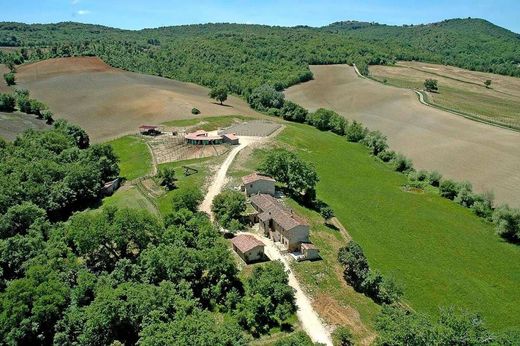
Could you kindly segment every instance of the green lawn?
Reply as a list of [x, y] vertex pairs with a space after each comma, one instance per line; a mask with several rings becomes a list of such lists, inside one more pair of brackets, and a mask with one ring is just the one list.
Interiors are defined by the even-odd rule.
[[140, 192], [138, 188], [134, 186], [131, 186], [127, 188], [122, 188], [118, 190], [111, 196], [104, 198], [102, 205], [103, 207], [108, 206], [116, 206], [119, 208], [123, 208], [144, 209], [149, 211], [155, 214], [157, 213], [155, 206]]
[[[170, 213], [172, 209], [171, 202], [172, 197], [181, 189], [194, 186], [198, 188], [202, 188], [207, 178], [210, 173], [209, 166], [210, 165], [216, 162], [221, 158], [218, 157], [210, 157], [206, 158], [187, 160], [163, 164], [159, 165], [159, 169], [167, 167], [175, 168], [176, 178], [178, 179], [176, 183], [177, 189], [171, 191], [159, 198], [157, 201], [160, 213], [163, 215]], [[198, 172], [189, 176], [185, 176], [183, 166], [188, 166], [198, 170]]]
[[[404, 300], [416, 310], [435, 314], [440, 306], [456, 305], [480, 313], [491, 327], [498, 330], [520, 325], [520, 247], [505, 242], [495, 234], [492, 225], [475, 216], [468, 210], [433, 193], [418, 194], [405, 192], [400, 188], [406, 181], [404, 177], [369, 155], [362, 145], [349, 143], [343, 138], [328, 132], [319, 132], [310, 126], [291, 124], [277, 138], [279, 144], [292, 146], [303, 158], [315, 163], [320, 179], [317, 189], [318, 197], [333, 207], [337, 216], [355, 240], [361, 244], [373, 268], [379, 269], [386, 275], [394, 276], [404, 287], [405, 293]], [[310, 273], [305, 280], [326, 293], [333, 288], [335, 279], [329, 269], [335, 254], [328, 251], [344, 240], [326, 234], [329, 230], [314, 226], [312, 237], [323, 250], [324, 260], [321, 268], [324, 272], [323, 284], [312, 282], [318, 273], [319, 262], [302, 265]], [[375, 309], [360, 299], [358, 304], [352, 303], [360, 312], [362, 318], [373, 315]], [[261, 156], [261, 152], [252, 156], [251, 162], [257, 162]]]
[[152, 165], [152, 158], [148, 148], [144, 141], [140, 138], [136, 136], [126, 136], [106, 143], [112, 146], [120, 161], [119, 163], [120, 169], [120, 175], [128, 180], [132, 180], [150, 173]]

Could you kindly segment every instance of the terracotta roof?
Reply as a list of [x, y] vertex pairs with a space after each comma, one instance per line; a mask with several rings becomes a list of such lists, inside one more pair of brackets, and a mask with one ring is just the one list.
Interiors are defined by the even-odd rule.
[[224, 137], [226, 137], [231, 140], [235, 140], [238, 139], [238, 138], [235, 133], [231, 133], [229, 134], [223, 134]]
[[282, 228], [285, 230], [289, 230], [301, 225], [309, 225], [304, 220], [297, 215], [290, 209], [281, 204], [279, 201], [270, 195], [264, 194], [250, 196], [251, 203], [257, 207], [261, 211], [258, 216], [260, 220], [265, 221], [272, 219]]
[[252, 173], [252, 174], [242, 177], [242, 180], [243, 184], [248, 184], [252, 183], [256, 181], [263, 180], [269, 181], [276, 182], [276, 180], [268, 176], [263, 175], [259, 174], [256, 172]]
[[203, 130], [197, 130], [197, 131], [190, 133], [189, 133], [185, 135], [185, 139], [194, 140], [200, 140], [204, 141], [215, 140], [221, 140], [223, 136], [218, 135], [214, 136], [207, 135], [209, 133]]
[[259, 246], [264, 246], [263, 242], [262, 242], [254, 237], [255, 236], [244, 234], [242, 234], [235, 237], [231, 240], [234, 246], [243, 253], [251, 250]]

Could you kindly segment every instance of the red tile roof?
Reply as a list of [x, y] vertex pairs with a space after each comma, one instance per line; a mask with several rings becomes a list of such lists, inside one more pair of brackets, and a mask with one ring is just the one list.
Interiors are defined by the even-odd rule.
[[270, 195], [264, 194], [250, 196], [251, 203], [260, 210], [258, 217], [263, 221], [267, 221], [272, 218], [277, 224], [285, 230], [290, 230], [301, 225], [309, 225], [304, 220], [297, 215], [293, 213], [293, 211], [282, 204], [276, 199]]
[[229, 134], [223, 134], [223, 136], [228, 138], [230, 140], [234, 140], [238, 139], [238, 138], [235, 133], [231, 133]]
[[255, 236], [244, 234], [242, 234], [235, 237], [231, 240], [234, 246], [243, 253], [247, 252], [259, 246], [264, 246], [263, 242], [262, 242], [254, 237]]
[[317, 248], [314, 244], [310, 243], [302, 243], [301, 246], [301, 248], [306, 249], [317, 249]]
[[256, 172], [252, 173], [252, 174], [242, 177], [242, 180], [243, 184], [248, 184], [252, 183], [256, 181], [263, 180], [269, 181], [276, 182], [276, 180], [268, 176], [263, 175], [259, 174]]

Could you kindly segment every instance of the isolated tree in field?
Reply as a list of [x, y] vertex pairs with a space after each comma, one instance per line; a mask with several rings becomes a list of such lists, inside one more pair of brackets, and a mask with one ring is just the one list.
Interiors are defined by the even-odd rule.
[[424, 88], [425, 86], [426, 91], [430, 92], [434, 92], [438, 91], [438, 81], [434, 79], [426, 79], [424, 83]]
[[492, 83], [493, 82], [489, 79], [485, 81], [484, 84], [486, 87], [486, 88], [490, 88], [490, 87]]
[[4, 79], [7, 85], [10, 86], [15, 85], [16, 83], [15, 78], [15, 74], [11, 72], [9, 73], [4, 74]]
[[228, 96], [228, 92], [227, 88], [220, 86], [215, 88], [214, 88], [210, 90], [209, 96], [217, 101], [222, 105], [224, 101], [226, 101]]
[[166, 189], [171, 190], [175, 189], [176, 187], [175, 181], [177, 180], [175, 176], [175, 171], [174, 169], [170, 167], [166, 167], [159, 172], [160, 185], [166, 187]]
[[223, 227], [228, 229], [231, 231], [238, 231], [241, 225], [240, 220], [243, 212], [246, 210], [245, 197], [243, 194], [237, 191], [230, 190], [226, 190], [215, 197], [212, 206], [212, 210], [216, 219]]

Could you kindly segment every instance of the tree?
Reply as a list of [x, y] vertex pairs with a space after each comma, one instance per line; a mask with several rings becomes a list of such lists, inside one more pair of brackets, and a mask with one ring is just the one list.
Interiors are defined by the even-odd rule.
[[347, 128], [345, 133], [348, 141], [351, 142], [358, 142], [362, 140], [366, 135], [368, 131], [366, 128], [364, 128], [362, 124], [356, 121], [353, 121]]
[[339, 249], [338, 256], [338, 261], [345, 266], [344, 275], [347, 282], [348, 282], [357, 290], [361, 289], [364, 281], [365, 281], [369, 274], [369, 265], [367, 260], [360, 245], [354, 241], [350, 241], [347, 246]]
[[236, 231], [242, 228], [241, 220], [242, 214], [246, 209], [246, 200], [244, 194], [237, 191], [227, 190], [222, 192], [214, 198], [212, 206], [212, 211], [214, 214], [216, 219], [223, 227], [228, 229], [231, 231]]
[[12, 95], [8, 94], [4, 94], [0, 93], [0, 111], [5, 112], [13, 112], [15, 108], [16, 103], [15, 99]]
[[383, 135], [380, 131], [370, 131], [361, 142], [368, 147], [371, 151], [373, 155], [377, 156], [380, 152], [385, 151], [388, 147], [387, 141], [387, 137]]
[[452, 180], [448, 179], [444, 180], [443, 180], [439, 187], [439, 191], [441, 196], [448, 199], [453, 200], [457, 195], [459, 191], [459, 184], [458, 184]]
[[289, 101], [285, 101], [282, 108], [280, 109], [280, 113], [283, 118], [283, 119], [296, 122], [302, 123], [306, 121], [308, 113], [308, 111], [304, 108], [293, 102]]
[[281, 323], [296, 311], [294, 291], [288, 284], [288, 275], [282, 263], [278, 261], [272, 261], [263, 266], [254, 268], [252, 274], [246, 281], [246, 295], [242, 302], [239, 303], [237, 316], [240, 324], [245, 328], [256, 334], [266, 333], [271, 327]]
[[46, 121], [46, 124], [51, 125], [54, 123], [53, 113], [52, 112], [48, 110], [44, 110], [41, 114], [42, 119]]
[[430, 185], [435, 187], [439, 187], [440, 183], [442, 179], [442, 175], [437, 171], [432, 171], [429, 176], [428, 179], [428, 181]]
[[184, 208], [189, 210], [193, 212], [196, 212], [199, 205], [202, 201], [204, 196], [200, 190], [196, 187], [189, 187], [176, 191], [172, 198], [173, 210], [177, 211]]
[[171, 191], [172, 190], [176, 188], [176, 186], [175, 181], [176, 183], [175, 171], [174, 169], [170, 167], [166, 167], [166, 168], [160, 170], [158, 177], [159, 177], [160, 181], [160, 185], [166, 187], [166, 189]]
[[426, 91], [431, 92], [437, 92], [438, 90], [438, 81], [434, 79], [426, 79], [424, 83], [424, 88], [425, 86]]
[[493, 216], [493, 221], [496, 227], [497, 233], [504, 238], [512, 242], [516, 243], [520, 242], [520, 210], [511, 208], [507, 205], [502, 205], [495, 209]]
[[284, 94], [278, 91], [273, 87], [269, 85], [265, 84], [254, 89], [251, 93], [248, 98], [248, 102], [252, 108], [261, 111], [266, 111], [272, 108], [281, 109], [284, 103]]
[[334, 210], [331, 207], [327, 206], [324, 207], [319, 210], [322, 217], [323, 217], [326, 222], [335, 216]]
[[9, 73], [4, 74], [4, 79], [7, 85], [10, 86], [15, 85], [16, 83], [15, 78], [15, 74], [11, 72]]
[[485, 84], [486, 88], [490, 88], [490, 87], [492, 83], [493, 82], [489, 79], [487, 79], [484, 83], [484, 86]]
[[309, 114], [308, 120], [309, 124], [313, 126], [322, 131], [331, 129], [330, 128], [330, 124], [329, 122], [331, 117], [335, 112], [332, 111], [327, 109], [321, 108], [316, 111], [316, 112]]
[[352, 333], [345, 327], [343, 326], [339, 326], [333, 331], [332, 335], [333, 343], [334, 346], [353, 346], [354, 344]]
[[395, 171], [400, 172], [407, 173], [413, 170], [413, 165], [410, 159], [406, 158], [403, 154], [397, 154], [393, 161], [394, 169]]
[[196, 108], [192, 108], [191, 112], [193, 115], [197, 115], [200, 114], [200, 110]]
[[227, 88], [220, 86], [215, 88], [214, 88], [210, 90], [209, 96], [217, 101], [222, 105], [224, 101], [226, 101], [228, 96], [228, 92]]
[[[85, 130], [76, 125], [71, 124], [63, 119], [58, 119], [54, 124], [54, 128], [61, 131], [74, 138], [76, 145], [80, 149], [85, 149], [89, 147], [90, 141], [89, 137]], [[115, 159], [115, 156], [112, 156], [111, 159]], [[46, 116], [44, 112], [44, 118]]]
[[315, 169], [311, 164], [299, 158], [295, 153], [282, 149], [271, 151], [260, 165], [259, 170], [267, 175], [271, 176], [278, 181], [286, 185], [287, 189], [292, 193], [296, 195], [305, 195], [309, 193], [312, 194], [319, 179]]

